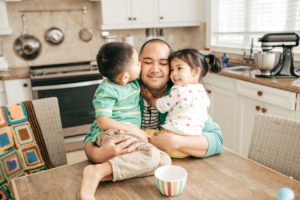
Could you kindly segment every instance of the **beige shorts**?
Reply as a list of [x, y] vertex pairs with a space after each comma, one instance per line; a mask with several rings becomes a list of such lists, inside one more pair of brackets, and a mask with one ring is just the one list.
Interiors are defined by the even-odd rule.
[[99, 147], [109, 139], [115, 138], [117, 136], [123, 135], [127, 135], [131, 137], [137, 138], [140, 145], [134, 152], [114, 157], [114, 158], [108, 161], [112, 164], [113, 175], [112, 180], [116, 181], [136, 177], [151, 175], [153, 175], [155, 169], [163, 165], [167, 165], [171, 164], [171, 159], [169, 155], [163, 151], [160, 150], [154, 146], [150, 143], [146, 142], [140, 138], [135, 134], [121, 131], [113, 130], [108, 130], [102, 133], [99, 133], [97, 138], [96, 143]]

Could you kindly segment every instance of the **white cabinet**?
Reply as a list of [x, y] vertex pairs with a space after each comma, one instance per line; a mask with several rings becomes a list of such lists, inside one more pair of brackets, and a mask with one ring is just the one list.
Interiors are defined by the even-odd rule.
[[224, 138], [224, 146], [246, 157], [247, 157], [253, 130], [255, 116], [258, 112], [275, 115], [290, 119], [295, 119], [300, 121], [300, 107], [296, 112], [296, 103], [297, 95], [296, 93], [282, 90], [231, 78], [215, 74], [209, 73], [204, 79], [205, 86], [210, 97], [211, 103], [210, 113], [213, 118], [213, 120], [219, 124]]
[[9, 25], [8, 19], [7, 10], [5, 2], [6, 1], [0, 0], [0, 35], [8, 35], [12, 33], [11, 29]]
[[198, 14], [199, 7], [198, 0], [101, 0], [101, 11], [102, 17], [101, 28], [102, 30], [125, 29], [149, 28], [158, 27], [200, 26]]
[[4, 84], [2, 80], [0, 80], [0, 106], [6, 105], [7, 104], [6, 101], [6, 96], [5, 91]]
[[12, 104], [27, 100], [32, 100], [32, 95], [31, 91], [30, 80], [28, 79], [16, 79], [12, 80], [6, 80], [4, 81], [4, 85], [6, 93], [7, 100], [7, 104]]
[[158, 0], [159, 13], [159, 17], [160, 23], [164, 25], [165, 26], [197, 26], [199, 25], [198, 10], [199, 6], [198, 5], [198, 0]]
[[222, 77], [212, 74], [208, 74], [204, 79], [205, 84], [204, 85], [210, 98], [211, 104], [209, 112], [213, 120], [218, 123], [221, 128], [224, 141], [224, 146], [238, 153], [238, 138], [236, 130], [236, 100], [237, 100], [235, 92], [235, 82], [232, 78]]
[[156, 12], [155, 14], [156, 6], [156, 2], [153, 0], [101, 0], [102, 14], [102, 24], [101, 29], [118, 29], [137, 28], [141, 28], [148, 24], [153, 24], [156, 17]]

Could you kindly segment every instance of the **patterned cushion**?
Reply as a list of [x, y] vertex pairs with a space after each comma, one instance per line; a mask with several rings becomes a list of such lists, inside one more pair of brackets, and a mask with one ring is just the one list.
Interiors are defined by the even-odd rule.
[[[38, 122], [29, 121], [33, 119], [32, 117], [28, 118], [27, 109], [31, 114], [35, 111], [30, 108], [26, 108], [25, 103], [19, 103], [14, 105], [0, 106], [0, 200], [5, 199], [14, 199], [13, 196], [11, 182], [14, 179], [29, 174], [38, 172], [46, 169], [46, 165], [42, 156], [39, 148], [40, 144], [40, 140], [35, 139], [41, 137], [36, 133], [38, 129], [32, 129], [30, 123], [32, 123], [32, 127], [39, 127]], [[39, 145], [37, 145], [37, 140]]]

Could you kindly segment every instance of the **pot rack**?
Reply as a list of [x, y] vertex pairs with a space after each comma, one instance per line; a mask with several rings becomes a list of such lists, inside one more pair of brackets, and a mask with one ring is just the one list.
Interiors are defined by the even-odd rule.
[[87, 7], [82, 7], [84, 8], [79, 8], [63, 9], [33, 9], [35, 10], [27, 9], [20, 9], [19, 12], [23, 14], [26, 13], [36, 13], [51, 12], [49, 13], [56, 12], [80, 12], [78, 11], [85, 13], [87, 12]]

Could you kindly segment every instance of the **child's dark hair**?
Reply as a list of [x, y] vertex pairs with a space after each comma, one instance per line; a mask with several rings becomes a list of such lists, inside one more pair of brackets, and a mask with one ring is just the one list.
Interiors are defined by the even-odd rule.
[[104, 76], [111, 80], [112, 81], [114, 81], [117, 76], [125, 70], [125, 68], [131, 60], [131, 57], [133, 53], [133, 47], [130, 45], [126, 43], [118, 42], [110, 42], [112, 43], [107, 43], [102, 46], [99, 51], [96, 58], [99, 72]]
[[209, 69], [214, 72], [217, 72], [221, 70], [221, 63], [219, 59], [215, 56], [211, 54], [207, 55], [205, 55], [201, 54], [198, 50], [194, 49], [182, 49], [184, 50], [179, 50], [171, 54], [169, 58], [169, 65], [174, 58], [178, 58], [187, 63], [191, 68], [200, 67], [201, 69], [201, 71], [200, 78], [204, 77]]

